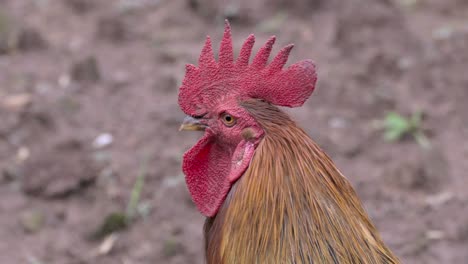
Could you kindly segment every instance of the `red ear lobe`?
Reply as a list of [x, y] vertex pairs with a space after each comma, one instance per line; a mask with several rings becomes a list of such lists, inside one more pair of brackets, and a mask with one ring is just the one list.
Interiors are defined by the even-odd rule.
[[231, 169], [228, 177], [229, 183], [233, 183], [241, 177], [244, 173], [248, 167], [253, 156], [255, 149], [255, 145], [253, 142], [245, 141], [241, 141], [235, 150], [231, 158], [232, 159], [231, 164]]

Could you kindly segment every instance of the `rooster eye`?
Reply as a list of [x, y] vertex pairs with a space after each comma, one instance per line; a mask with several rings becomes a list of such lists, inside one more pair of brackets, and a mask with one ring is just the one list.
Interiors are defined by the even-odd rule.
[[236, 121], [234, 117], [228, 114], [223, 114], [221, 117], [221, 118], [223, 122], [226, 126], [231, 127], [236, 123]]

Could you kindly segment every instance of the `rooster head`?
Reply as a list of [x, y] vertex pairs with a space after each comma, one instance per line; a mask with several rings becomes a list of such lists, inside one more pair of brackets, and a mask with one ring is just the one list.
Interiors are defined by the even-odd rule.
[[210, 37], [208, 36], [199, 58], [198, 67], [189, 63], [186, 67], [186, 75], [180, 88], [178, 101], [181, 108], [187, 115], [180, 129], [187, 130], [204, 131], [203, 137], [189, 150], [184, 154], [183, 169], [186, 176], [186, 181], [193, 200], [199, 210], [205, 215], [210, 217], [215, 215], [222, 204], [231, 187], [244, 173], [248, 167], [256, 149], [265, 132], [255, 119], [241, 105], [242, 101], [255, 99], [265, 101], [271, 104], [280, 106], [295, 107], [301, 106], [313, 92], [317, 78], [314, 63], [310, 60], [303, 60], [283, 69], [293, 45], [289, 45], [280, 50], [271, 62], [267, 64], [276, 37], [271, 37], [258, 52], [249, 64], [250, 57], [255, 40], [255, 36], [251, 35], [245, 40], [238, 58], [234, 60], [230, 25], [226, 20], [224, 34], [220, 47], [219, 58], [216, 62], [213, 52]]

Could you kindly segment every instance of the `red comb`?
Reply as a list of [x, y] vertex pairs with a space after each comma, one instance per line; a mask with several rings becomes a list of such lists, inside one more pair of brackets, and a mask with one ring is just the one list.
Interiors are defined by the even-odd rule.
[[258, 98], [279, 106], [297, 107], [302, 105], [313, 92], [317, 78], [314, 63], [310, 60], [305, 60], [298, 62], [283, 70], [293, 45], [286, 46], [279, 52], [269, 65], [267, 65], [268, 59], [275, 41], [275, 36], [271, 37], [256, 55], [249, 66], [249, 61], [255, 40], [254, 35], [250, 35], [243, 44], [238, 58], [234, 62], [230, 25], [226, 19], [224, 34], [220, 47], [219, 62], [215, 60], [209, 35], [200, 55], [198, 68], [190, 63], [186, 67], [186, 74], [179, 92], [179, 105], [185, 113], [194, 116], [204, 114], [207, 109], [226, 98], [233, 96], [239, 99], [246, 98]]

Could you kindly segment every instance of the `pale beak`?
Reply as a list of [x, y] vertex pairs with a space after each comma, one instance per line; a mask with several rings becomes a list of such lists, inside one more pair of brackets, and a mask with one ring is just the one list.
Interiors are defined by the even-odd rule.
[[195, 118], [191, 116], [186, 116], [184, 119], [184, 120], [179, 129], [179, 131], [204, 131], [206, 127], [206, 125], [202, 124], [200, 118]]

